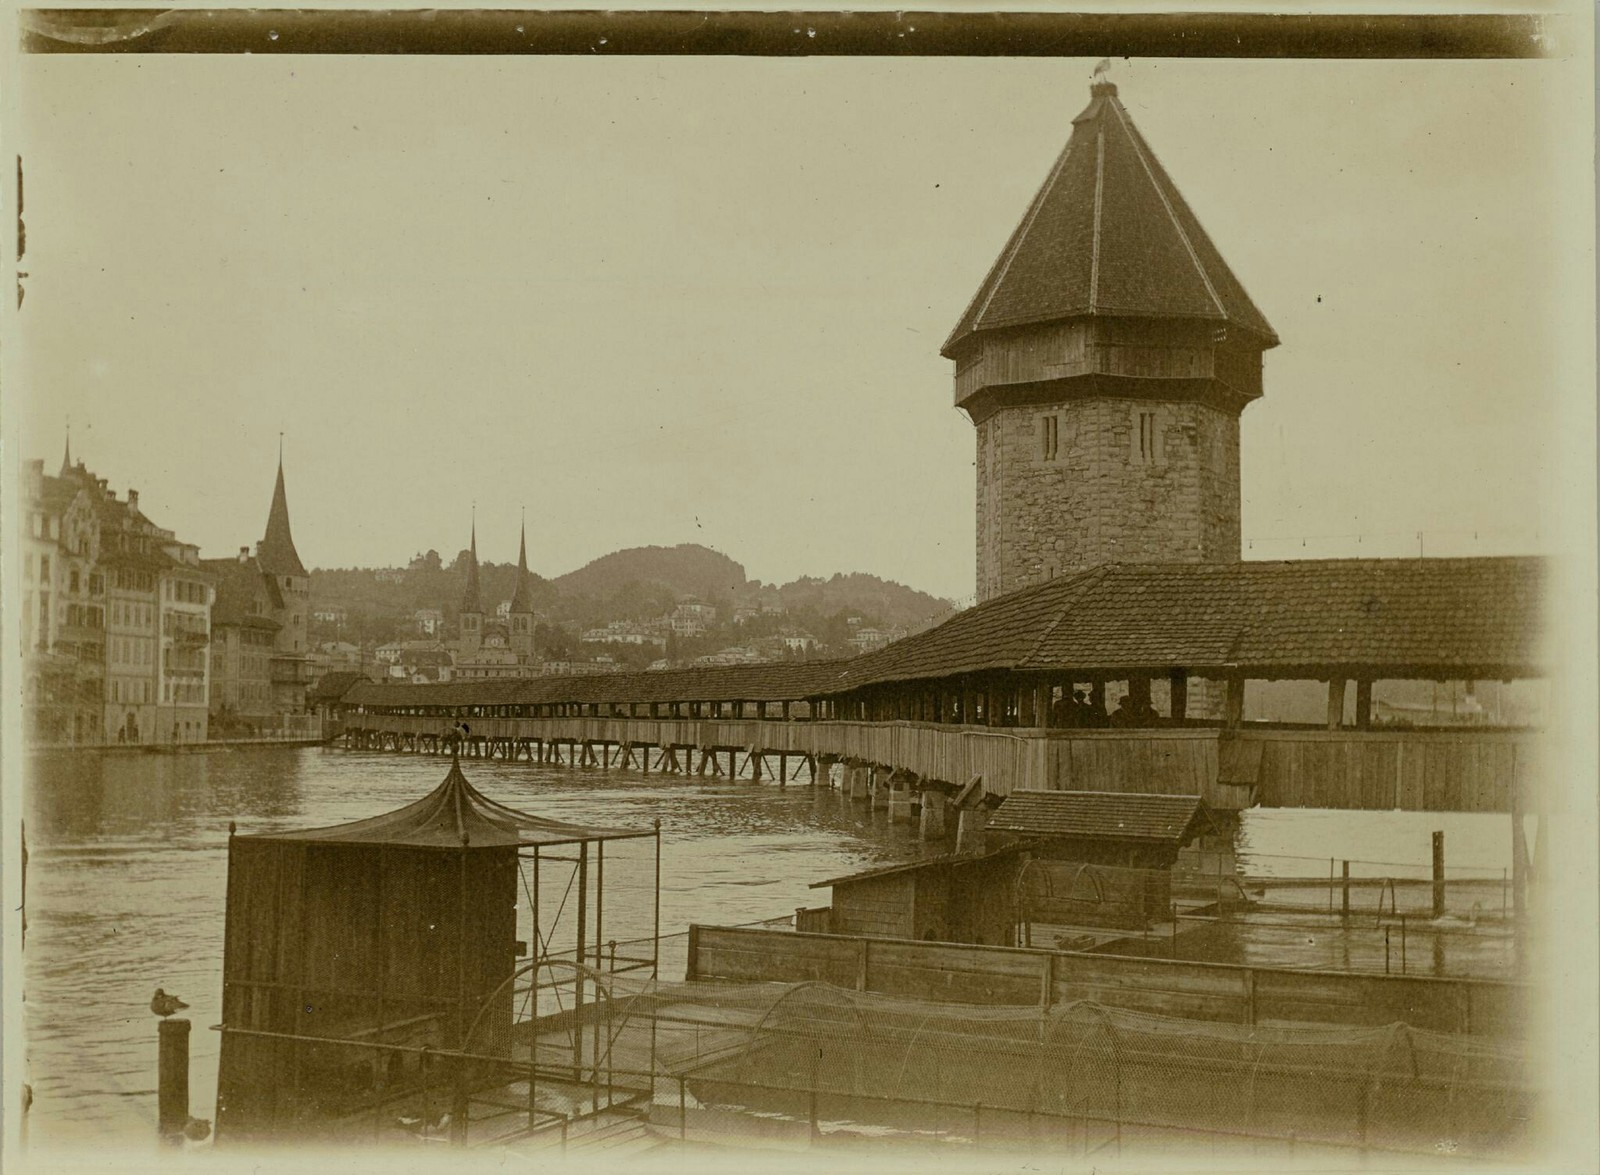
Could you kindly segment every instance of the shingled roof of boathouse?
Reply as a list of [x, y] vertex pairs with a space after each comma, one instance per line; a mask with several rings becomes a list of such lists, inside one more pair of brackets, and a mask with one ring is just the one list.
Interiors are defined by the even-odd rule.
[[991, 815], [988, 829], [1048, 839], [1156, 841], [1182, 844], [1192, 838], [1207, 819], [1202, 801], [1196, 796], [1061, 790], [1014, 790]]

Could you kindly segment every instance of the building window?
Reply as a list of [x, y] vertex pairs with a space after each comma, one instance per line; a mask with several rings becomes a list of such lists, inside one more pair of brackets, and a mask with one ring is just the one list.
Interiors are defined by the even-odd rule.
[[1138, 454], [1140, 462], [1148, 464], [1157, 461], [1157, 418], [1155, 412], [1139, 412], [1138, 417], [1139, 430], [1138, 439]]
[[1056, 461], [1058, 447], [1059, 416], [1053, 414], [1040, 417], [1041, 459], [1045, 461]]
[[48, 555], [41, 555], [40, 560], [40, 582], [48, 584], [50, 580], [50, 560]]

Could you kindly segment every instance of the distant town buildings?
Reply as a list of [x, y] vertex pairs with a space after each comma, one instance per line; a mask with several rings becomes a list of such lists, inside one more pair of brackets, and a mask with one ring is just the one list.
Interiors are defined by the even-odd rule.
[[24, 650], [23, 691], [26, 731], [40, 743], [201, 740], [208, 736], [210, 614], [214, 596], [213, 578], [198, 559], [198, 551], [141, 514], [138, 491], [130, 489], [123, 501], [80, 462], [72, 463], [69, 445], [57, 477], [46, 476], [40, 459], [25, 464], [21, 489], [22, 543], [21, 630]]
[[859, 654], [873, 651], [902, 638], [906, 635], [906, 629], [897, 625], [886, 630], [870, 626], [856, 627], [849, 641], [850, 646]]
[[589, 644], [652, 645], [663, 649], [667, 646], [669, 626], [664, 620], [637, 622], [624, 620], [610, 622], [605, 627], [586, 630], [580, 635], [582, 643]]

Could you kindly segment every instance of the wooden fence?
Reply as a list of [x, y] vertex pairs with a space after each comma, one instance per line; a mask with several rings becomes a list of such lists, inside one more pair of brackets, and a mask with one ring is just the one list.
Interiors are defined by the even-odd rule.
[[1241, 1024], [1318, 1024], [1372, 1027], [1402, 1022], [1419, 1029], [1496, 1037], [1522, 1036], [1524, 987], [1495, 981], [1309, 971], [1066, 952], [694, 925], [690, 930], [686, 979], [755, 982], [823, 981], [839, 986], [939, 1002], [1048, 1007], [1078, 1000], [1169, 1016]]

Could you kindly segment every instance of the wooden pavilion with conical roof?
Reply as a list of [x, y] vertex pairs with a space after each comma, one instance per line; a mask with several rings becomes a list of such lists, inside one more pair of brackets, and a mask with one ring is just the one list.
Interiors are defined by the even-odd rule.
[[[574, 1068], [583, 1067], [585, 984], [598, 987], [598, 971], [656, 970], [659, 923], [659, 822], [647, 829], [596, 827], [541, 817], [497, 803], [470, 785], [455, 758], [442, 782], [424, 797], [387, 813], [334, 827], [245, 835], [230, 831], [217, 1124], [219, 1140], [269, 1139], [326, 1128], [337, 1138], [353, 1118], [376, 1114], [428, 1083], [427, 1058], [493, 1051], [509, 1060], [522, 1032], [524, 1055], [540, 1025], [540, 987], [556, 986], [571, 1030]], [[654, 926], [647, 952], [604, 950], [605, 847], [612, 842], [654, 840], [655, 904], [645, 924]], [[555, 916], [539, 907], [541, 866], [554, 863], [558, 873], [570, 868]], [[562, 964], [559, 978], [540, 983], [556, 960]], [[576, 916], [564, 921], [571, 897]]]

